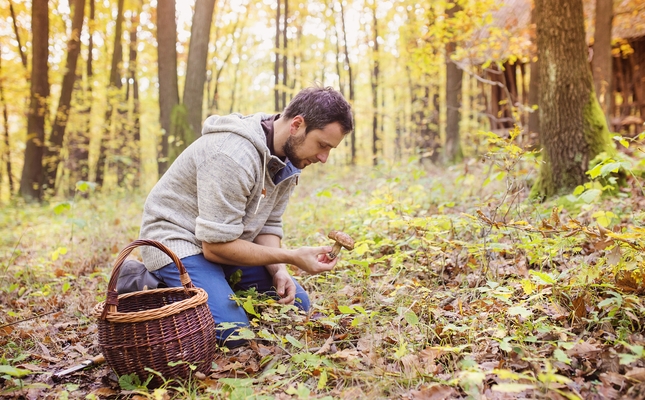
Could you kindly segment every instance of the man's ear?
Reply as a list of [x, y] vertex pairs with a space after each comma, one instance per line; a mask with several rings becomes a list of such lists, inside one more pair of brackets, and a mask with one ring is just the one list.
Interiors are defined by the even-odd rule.
[[301, 126], [305, 126], [304, 118], [302, 116], [298, 115], [291, 120], [290, 127], [290, 133], [291, 135], [295, 135], [300, 128]]

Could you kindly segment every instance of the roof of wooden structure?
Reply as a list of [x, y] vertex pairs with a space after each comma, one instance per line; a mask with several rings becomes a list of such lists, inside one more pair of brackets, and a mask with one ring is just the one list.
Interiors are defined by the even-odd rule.
[[[494, 46], [489, 46], [483, 51], [470, 51], [471, 56], [463, 60], [470, 64], [483, 64], [483, 60], [494, 61], [503, 61], [513, 58], [517, 58], [526, 61], [535, 54], [534, 33], [534, 26], [531, 21], [532, 0], [499, 0], [499, 9], [491, 11], [492, 23], [482, 28], [474, 34], [472, 42], [466, 46], [472, 45], [474, 50], [476, 44], [494, 36]], [[645, 3], [632, 0], [618, 0], [621, 2], [615, 4], [612, 32], [612, 39], [624, 39], [631, 40], [645, 37]], [[590, 42], [594, 32], [595, 0], [584, 0], [585, 25], [588, 43]], [[495, 35], [495, 30], [501, 30], [507, 32], [502, 35]]]

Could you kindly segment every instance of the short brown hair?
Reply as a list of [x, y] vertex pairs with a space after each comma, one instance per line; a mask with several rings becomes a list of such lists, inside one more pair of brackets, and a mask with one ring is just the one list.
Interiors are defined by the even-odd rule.
[[287, 118], [292, 118], [299, 115], [302, 116], [306, 125], [306, 133], [315, 129], [323, 129], [330, 123], [338, 122], [342, 127], [344, 134], [350, 133], [354, 128], [353, 116], [350, 104], [346, 101], [342, 94], [331, 87], [320, 87], [314, 86], [302, 90], [292, 99], [283, 112], [283, 116]]

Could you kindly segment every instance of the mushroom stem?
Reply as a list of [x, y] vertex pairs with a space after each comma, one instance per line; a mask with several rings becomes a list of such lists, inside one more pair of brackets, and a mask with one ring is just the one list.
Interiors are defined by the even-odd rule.
[[333, 246], [332, 251], [328, 253], [328, 257], [333, 260], [334, 259], [336, 258], [340, 251], [342, 246], [341, 245], [339, 242], [335, 242]]

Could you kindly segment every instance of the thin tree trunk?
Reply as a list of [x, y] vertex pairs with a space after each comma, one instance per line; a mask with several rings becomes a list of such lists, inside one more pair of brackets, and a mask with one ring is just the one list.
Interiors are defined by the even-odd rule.
[[282, 109], [286, 108], [287, 102], [287, 90], [288, 68], [287, 70], [288, 62], [288, 54], [287, 50], [288, 46], [287, 34], [288, 22], [288, 0], [284, 0], [283, 28], [282, 54], [282, 63], [283, 67], [282, 76], [282, 83], [283, 87], [282, 94]]
[[32, 58], [30, 104], [27, 120], [27, 136], [23, 169], [21, 177], [20, 190], [21, 196], [29, 201], [40, 201], [42, 197], [41, 185], [43, 168], [42, 164], [45, 135], [45, 123], [47, 111], [49, 91], [48, 70], [48, 46], [49, 24], [48, 13], [49, 9], [47, 0], [32, 0], [32, 7]]
[[204, 90], [204, 86], [206, 79], [206, 70], [208, 51], [208, 47], [215, 3], [215, 0], [196, 0], [191, 30], [191, 36], [188, 55], [185, 86], [183, 96], [183, 101], [188, 113], [188, 123], [192, 130], [194, 136], [191, 141], [197, 139], [201, 134]]
[[160, 122], [162, 130], [161, 148], [157, 163], [159, 175], [163, 175], [169, 167], [169, 136], [173, 134], [171, 117], [174, 109], [179, 103], [179, 92], [178, 85], [176, 45], [177, 41], [177, 29], [175, 15], [176, 13], [174, 0], [158, 0], [157, 5], [157, 28], [156, 32], [157, 38], [159, 97]]
[[582, 0], [536, 0], [535, 5], [536, 16], [538, 56], [540, 60], [540, 95], [539, 108], [543, 153], [543, 162], [538, 178], [531, 191], [533, 197], [543, 198], [563, 193], [569, 193], [577, 186], [586, 182], [589, 163], [599, 152], [606, 151], [611, 154], [614, 150], [603, 114], [593, 90], [593, 82], [588, 62], [588, 51], [585, 37]]
[[[340, 2], [341, 12], [340, 10], [342, 27], [345, 57], [345, 61], [348, 71], [349, 97], [349, 101], [350, 105], [354, 106], [354, 83], [351, 63], [349, 57], [346, 28], [345, 21], [345, 16], [343, 2]], [[357, 131], [355, 117], [354, 120], [354, 133], [350, 137], [350, 149], [351, 155], [350, 162], [351, 166], [356, 164], [356, 133]]]
[[277, 0], [276, 15], [275, 48], [274, 75], [274, 108], [277, 113], [280, 109], [280, 94], [279, 85], [280, 81], [279, 77], [280, 71], [280, 33], [281, 7], [280, 0]]
[[129, 168], [134, 178], [132, 184], [133, 187], [137, 187], [140, 182], [140, 176], [142, 168], [140, 154], [141, 150], [140, 141], [140, 120], [139, 91], [137, 75], [137, 57], [138, 53], [137, 48], [138, 43], [137, 30], [139, 26], [139, 16], [141, 4], [139, 2], [137, 6], [137, 11], [132, 13], [131, 20], [131, 25], [129, 33], [129, 57], [128, 70], [129, 80], [128, 97], [131, 89], [132, 93], [132, 106], [130, 114], [129, 132], [128, 136], [132, 138], [132, 143], [128, 143], [126, 147], [130, 150], [130, 155], [132, 162]]
[[[9, 136], [9, 125], [8, 116], [7, 103], [4, 96], [4, 88], [2, 84], [4, 79], [0, 76], [0, 102], [3, 106], [3, 117], [4, 139], [4, 151], [1, 157], [4, 159], [7, 176], [8, 180], [9, 196], [11, 198], [13, 194], [14, 190], [14, 184], [12, 175], [11, 156]], [[2, 182], [1, 175], [0, 176], [0, 183]], [[0, 74], [2, 70], [0, 64]], [[2, 58], [0, 57], [0, 63]], [[1, 49], [1, 43], [0, 46]]]
[[[453, 163], [461, 161], [463, 156], [460, 140], [461, 102], [461, 95], [463, 72], [451, 58], [456, 48], [455, 42], [451, 42], [446, 45], [446, 105], [447, 109], [446, 114], [446, 138], [444, 150], [444, 158], [446, 162]], [[461, 8], [456, 4], [447, 11], [448, 18], [454, 18], [454, 16]]]
[[372, 16], [374, 49], [373, 50], [373, 62], [370, 83], [371, 81], [372, 105], [373, 108], [372, 113], [372, 157], [374, 166], [378, 165], [378, 150], [380, 138], [379, 137], [379, 117], [378, 119], [379, 110], [378, 91], [379, 85], [380, 69], [379, 62], [378, 23], [376, 15], [376, 10], [377, 6], [375, 2], [372, 5]]
[[111, 64], [110, 77], [108, 88], [106, 116], [105, 117], [105, 129], [100, 140], [99, 153], [96, 171], [96, 182], [98, 186], [102, 186], [104, 181], [108, 148], [108, 143], [112, 127], [112, 124], [120, 124], [116, 119], [118, 118], [113, 115], [114, 103], [118, 106], [121, 101], [121, 90], [122, 86], [121, 77], [120, 65], [123, 59], [122, 37], [123, 33], [123, 22], [124, 16], [123, 12], [124, 6], [124, 0], [118, 0], [117, 11], [117, 17], [115, 25], [115, 31], [113, 53]]
[[72, 31], [67, 46], [67, 51], [66, 68], [61, 87], [60, 97], [52, 130], [45, 153], [45, 189], [55, 191], [56, 187], [56, 178], [58, 169], [61, 159], [61, 153], [66, 129], [70, 113], [72, 95], [76, 78], [76, 68], [81, 45], [80, 39], [84, 18], [85, 0], [74, 0], [73, 7]]
[[611, 46], [613, 11], [613, 0], [596, 0], [596, 9], [595, 28], [592, 63], [592, 70], [594, 82], [594, 89], [608, 124], [611, 100], [610, 99], [613, 92], [611, 88], [612, 63]]
[[27, 69], [27, 56], [23, 50], [16, 18], [12, 0], [9, 0], [9, 7], [13, 25], [14, 31], [16, 38], [19, 52], [21, 59], [22, 65]]
[[[536, 60], [531, 60], [529, 74], [530, 75], [528, 97], [529, 105], [532, 109], [529, 114], [528, 125], [529, 134], [534, 133], [540, 133], [539, 118], [539, 111], [533, 108], [538, 106], [540, 87], [540, 76], [539, 74], [540, 70], [539, 65], [540, 61], [539, 58]], [[535, 24], [536, 16], [535, 7], [531, 12], [531, 22]], [[539, 146], [539, 134], [537, 134], [538, 143], [533, 143], [534, 145]]]

